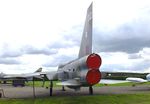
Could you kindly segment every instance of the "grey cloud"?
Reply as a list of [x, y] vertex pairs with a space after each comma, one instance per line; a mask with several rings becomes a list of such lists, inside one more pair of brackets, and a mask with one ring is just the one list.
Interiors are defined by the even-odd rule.
[[134, 54], [130, 54], [128, 55], [128, 59], [141, 59], [142, 58], [141, 54], [135, 53]]
[[7, 50], [3, 52], [2, 53], [0, 56], [2, 58], [13, 58], [21, 56], [25, 54], [38, 54], [49, 55], [56, 54], [58, 52], [57, 49], [54, 49], [50, 48], [52, 49], [48, 48], [38, 49], [34, 47], [30, 46], [23, 46], [23, 47], [17, 50], [12, 50], [14, 49], [8, 50]]
[[[47, 47], [50, 49], [57, 50], [57, 51], [62, 48], [71, 48], [77, 46], [79, 46], [79, 44], [75, 43], [75, 42], [68, 39], [68, 42], [67, 39], [64, 40], [67, 42], [60, 42], [51, 44]], [[63, 39], [62, 41], [64, 41]]]
[[56, 47], [59, 48], [63, 48], [75, 46], [79, 46], [81, 41], [82, 34], [83, 30], [83, 26], [81, 25], [77, 25], [73, 26], [70, 30], [66, 31], [65, 31], [61, 33], [63, 37], [63, 40], [57, 43], [53, 44], [54, 48]]
[[3, 58], [13, 57], [11, 58], [15, 57], [18, 57], [22, 55], [20, 51], [5, 51], [7, 52], [3, 52], [0, 56]]
[[47, 47], [51, 48], [56, 49], [56, 50], [61, 48], [65, 48], [75, 46], [75, 45], [71, 40], [71, 44], [68, 39], [68, 43], [66, 38], [65, 40], [66, 42], [62, 42], [65, 41], [63, 40], [59, 42], [56, 42], [52, 44], [51, 44]]
[[98, 25], [94, 28], [94, 32], [93, 32], [95, 36], [93, 36], [94, 44], [94, 50], [101, 52], [116, 52], [120, 51], [130, 53], [137, 53], [145, 47], [150, 47], [150, 16], [149, 12], [150, 10], [150, 6], [143, 8], [140, 9], [139, 15], [136, 16], [136, 17], [129, 21], [127, 21], [123, 24], [117, 27], [112, 30], [106, 29], [103, 30], [98, 27], [102, 27], [101, 24], [96, 24]]
[[42, 65], [45, 67], [55, 67], [61, 64], [64, 64], [76, 58], [74, 57], [76, 56], [67, 56], [64, 55], [60, 56], [54, 57], [54, 60], [52, 61], [46, 61], [48, 62]]
[[129, 68], [127, 69], [129, 70], [142, 72], [149, 68], [150, 68], [150, 59], [149, 61], [147, 60], [143, 60], [143, 61], [136, 63], [132, 66]]
[[44, 64], [43, 63], [42, 67], [55, 67], [59, 65], [59, 64], [60, 63], [56, 62], [51, 63], [53, 62], [48, 62]]
[[[150, 51], [149, 50], [150, 48], [146, 48], [148, 47], [145, 48], [142, 50], [143, 54], [150, 55]], [[147, 49], [148, 49], [148, 50], [147, 51]]]
[[50, 48], [47, 46], [48, 47], [38, 48], [28, 45], [24, 46], [23, 45], [20, 49], [19, 47], [16, 49], [11, 48], [11, 46], [7, 44], [8, 45], [5, 45], [1, 52], [0, 57], [3, 58], [12, 58], [19, 57], [25, 54], [37, 54], [50, 55], [55, 54], [59, 51], [58, 50], [54, 48]]
[[31, 55], [36, 54], [34, 55], [39, 54], [48, 55], [57, 54], [59, 48], [64, 48], [76, 46], [79, 46], [80, 44], [82, 34], [82, 30], [83, 26], [79, 25], [77, 26], [73, 26], [70, 30], [66, 31], [65, 31], [61, 33], [63, 37], [62, 36], [62, 41], [56, 42], [52, 44], [50, 44], [42, 48], [39, 48], [29, 45], [22, 46], [20, 49], [18, 46], [18, 49], [12, 49], [10, 44], [4, 44], [2, 53], [1, 53], [0, 57], [4, 58], [8, 58], [13, 57], [11, 58], [18, 57], [19, 57], [25, 54], [33, 54]]
[[[131, 23], [133, 24], [125, 24], [116, 30], [115, 30], [110, 33], [106, 33], [103, 34], [102, 32], [96, 31], [94, 35], [95, 35], [94, 40], [94, 48], [96, 51], [103, 52], [118, 52], [118, 51], [130, 53], [136, 53], [143, 49], [145, 47], [150, 47], [150, 35], [149, 37], [150, 32], [149, 28], [146, 28], [149, 26], [140, 23], [135, 23], [137, 24]], [[149, 25], [150, 28], [150, 23]], [[104, 35], [105, 34], [105, 37]]]
[[10, 48], [12, 47], [8, 44], [6, 43], [4, 43], [2, 47], [1, 53], [0, 56], [2, 58], [6, 58], [13, 57], [11, 58], [15, 57], [19, 57], [21, 54], [22, 56], [22, 54], [19, 49]]
[[128, 39], [115, 39], [114, 37], [114, 39], [107, 41], [100, 41], [105, 43], [102, 43], [102, 48], [101, 45], [100, 45], [96, 47], [100, 47], [99, 50], [100, 52], [100, 50], [104, 52], [116, 52], [118, 51], [130, 53], [136, 53], [143, 49], [145, 47], [150, 47], [150, 40], [146, 40], [142, 39], [144, 40], [138, 38]]
[[145, 60], [141, 61], [132, 63], [132, 65], [131, 66], [127, 66], [123, 64], [116, 64], [102, 65], [103, 66], [99, 69], [103, 71], [114, 72], [132, 72], [130, 71], [135, 72], [141, 72], [141, 73], [145, 71], [145, 70], [150, 68], [150, 60], [148, 61], [149, 60]]
[[15, 59], [2, 58], [0, 60], [0, 64], [11, 65], [17, 64], [21, 64], [21, 62], [20, 62]]
[[81, 39], [83, 32], [83, 25], [77, 25], [79, 26], [74, 26], [70, 29], [72, 30], [70, 30], [66, 33], [64, 33], [64, 38], [66, 41], [69, 40], [73, 42], [75, 44], [73, 45], [78, 45], [79, 47], [81, 40]]
[[112, 64], [108, 64], [110, 65], [103, 65], [100, 67], [100, 71], [104, 72], [108, 72], [106, 71], [111, 72], [115, 72], [119, 71], [119, 73], [121, 69], [122, 72], [128, 70], [126, 69], [120, 65]]
[[57, 50], [55, 49], [46, 48], [40, 49], [30, 46], [26, 46], [22, 48], [22, 51], [26, 54], [42, 54], [47, 55], [56, 54], [57, 52]]
[[81, 29], [83, 28], [82, 25], [78, 25], [80, 26], [73, 26], [70, 30], [66, 31], [64, 31], [61, 33], [59, 33], [63, 36], [61, 41], [53, 42], [55, 43], [49, 44], [49, 46], [47, 47], [57, 49], [62, 48], [66, 48], [75, 46], [79, 46], [81, 41], [82, 33], [83, 30]]

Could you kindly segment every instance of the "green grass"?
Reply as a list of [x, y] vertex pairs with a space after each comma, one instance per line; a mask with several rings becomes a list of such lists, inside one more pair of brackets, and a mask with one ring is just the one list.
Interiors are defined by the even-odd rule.
[[[108, 84], [107, 86], [131, 86], [136, 83], [128, 82], [127, 83], [123, 83], [113, 84]], [[35, 86], [37, 87], [41, 87], [42, 85], [42, 81], [35, 81]], [[53, 81], [53, 86], [56, 87], [62, 87], [58, 85], [55, 84], [59, 82], [60, 81]], [[32, 86], [33, 84], [32, 80], [31, 82], [30, 80], [29, 82], [25, 84], [28, 86]], [[100, 87], [105, 86], [107, 85], [101, 84], [97, 84], [93, 86], [98, 87]], [[49, 87], [49, 81], [45, 81], [45, 85], [43, 86], [48, 87]], [[146, 82], [148, 83], [144, 83], [141, 85], [150, 85], [150, 82]], [[141, 84], [136, 84], [139, 85]]]
[[[42, 81], [35, 81], [35, 86], [37, 87], [41, 87], [42, 85]], [[53, 86], [56, 87], [62, 87], [58, 85], [55, 84], [59, 82], [60, 81], [53, 81]], [[34, 84], [32, 83], [34, 82], [30, 81], [25, 84], [28, 86], [32, 86]], [[49, 87], [50, 83], [50, 81], [45, 81], [45, 85], [43, 86], [48, 87]]]
[[[34, 98], [26, 99], [0, 99], [0, 104], [150, 104], [150, 95], [149, 93], [143, 94], [145, 93], [141, 93], [139, 94], [125, 94], [111, 95], [113, 94], [107, 95], [98, 95], [88, 96], [90, 95], [84, 96], [63, 96], [58, 96], [52, 97], [40, 98], [32, 99]], [[113, 84], [107, 86], [132, 86], [132, 83], [122, 83], [118, 84]], [[40, 87], [42, 84], [42, 82], [40, 81], [35, 81], [35, 85]], [[104, 86], [103, 84], [97, 84], [96, 87], [99, 87]], [[59, 87], [55, 84], [59, 81], [54, 81], [54, 87]], [[45, 86], [49, 86], [49, 81], [46, 81]], [[32, 82], [28, 82], [27, 85], [32, 86]], [[150, 84], [150, 82], [146, 83], [143, 84]]]
[[[132, 86], [133, 83], [129, 82], [125, 83], [113, 84], [106, 85], [109, 86]], [[35, 81], [35, 86], [37, 87], [41, 87], [42, 85], [42, 81]], [[53, 86], [56, 87], [62, 87], [60, 85], [56, 85], [56, 83], [60, 82], [58, 81], [53, 81]], [[49, 81], [45, 81], [45, 85], [43, 86], [48, 87], [49, 87], [50, 82]], [[33, 84], [32, 80], [31, 82], [30, 80], [29, 82], [25, 84], [28, 86], [32, 86]], [[107, 86], [103, 84], [95, 84], [97, 85], [93, 85], [96, 87]], [[146, 84], [148, 83], [143, 83]], [[150, 84], [149, 82], [148, 84]]]
[[88, 96], [84, 96], [62, 97], [58, 96], [60, 97], [50, 97], [44, 98], [28, 99], [0, 99], [0, 104], [149, 104], [150, 102], [150, 94], [122, 94], [120, 95], [98, 95]]

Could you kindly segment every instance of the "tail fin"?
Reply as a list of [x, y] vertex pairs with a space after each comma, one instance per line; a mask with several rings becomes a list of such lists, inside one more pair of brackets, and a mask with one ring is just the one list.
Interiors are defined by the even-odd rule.
[[2, 72], [0, 74], [0, 78], [3, 78], [6, 74]]
[[42, 68], [41, 67], [34, 72], [34, 73], [38, 72], [42, 72]]
[[87, 55], [92, 53], [92, 17], [93, 19], [92, 14], [92, 7], [93, 3], [92, 2], [87, 11], [86, 19], [84, 27], [83, 36], [82, 34], [82, 39], [79, 52], [79, 56], [78, 57], [80, 58]]

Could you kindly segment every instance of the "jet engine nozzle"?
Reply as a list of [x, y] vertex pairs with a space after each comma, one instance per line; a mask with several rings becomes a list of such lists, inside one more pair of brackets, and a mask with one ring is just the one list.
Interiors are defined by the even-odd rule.
[[101, 58], [98, 54], [92, 53], [94, 54], [90, 54], [87, 58], [86, 63], [88, 68], [91, 69], [99, 69], [100, 66], [102, 62]]
[[86, 79], [89, 85], [93, 85], [99, 83], [99, 82], [101, 78], [101, 71], [100, 73], [99, 68], [101, 65], [102, 61], [101, 57], [97, 54], [93, 53], [94, 54], [90, 54], [87, 58], [86, 62], [87, 66], [89, 69], [88, 73], [87, 71]]
[[101, 78], [101, 74], [99, 70], [89, 70], [86, 76], [86, 79], [89, 85], [93, 85], [99, 83], [99, 82]]

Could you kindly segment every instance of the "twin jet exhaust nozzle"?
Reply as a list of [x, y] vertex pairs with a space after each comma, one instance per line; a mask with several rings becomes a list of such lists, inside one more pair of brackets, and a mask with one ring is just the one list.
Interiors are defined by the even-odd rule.
[[88, 71], [86, 77], [86, 79], [89, 85], [93, 85], [99, 83], [99, 82], [101, 78], [101, 74], [99, 70], [100, 65], [101, 67], [102, 61], [101, 57], [97, 54], [93, 53], [94, 54], [90, 54], [87, 58], [86, 63], [89, 70]]

